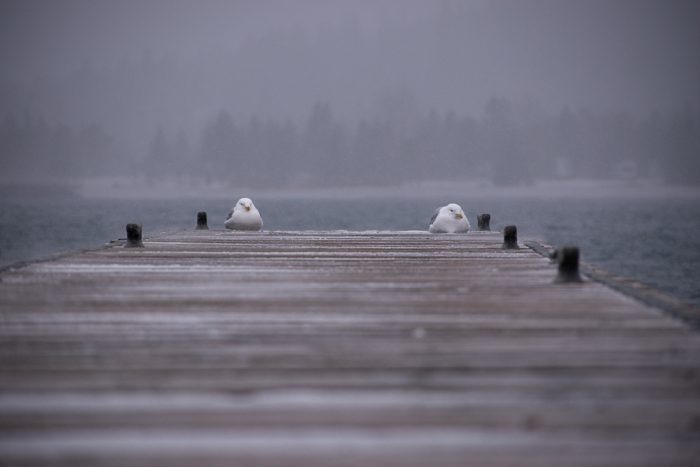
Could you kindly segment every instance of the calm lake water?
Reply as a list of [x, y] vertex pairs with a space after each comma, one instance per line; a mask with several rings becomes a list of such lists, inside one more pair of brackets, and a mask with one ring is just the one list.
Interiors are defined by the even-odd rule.
[[[266, 230], [425, 230], [435, 208], [450, 201], [459, 202], [465, 210], [472, 226], [476, 226], [476, 213], [491, 212], [491, 228], [495, 230], [509, 224], [518, 225], [519, 240], [537, 239], [553, 245], [574, 244], [581, 247], [582, 260], [652, 285], [687, 301], [700, 304], [700, 201], [692, 198], [665, 198], [635, 199], [631, 198], [553, 199], [537, 197], [501, 198], [473, 198], [466, 199], [411, 198], [314, 199], [254, 198], [255, 202], [263, 217]], [[145, 236], [194, 227], [196, 211], [208, 211], [210, 228], [223, 228], [223, 221], [234, 201], [221, 199], [175, 200], [116, 200], [71, 198], [48, 200], [0, 200], [0, 266], [43, 257], [56, 253], [100, 246], [110, 240], [125, 236], [124, 225], [130, 222], [142, 223]]]

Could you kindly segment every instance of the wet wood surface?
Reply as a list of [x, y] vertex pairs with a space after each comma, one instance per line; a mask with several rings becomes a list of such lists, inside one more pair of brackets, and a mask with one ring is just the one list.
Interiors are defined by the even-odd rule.
[[0, 276], [0, 465], [189, 466], [193, 465], [380, 466], [470, 465], [489, 466], [677, 466], [697, 465], [700, 454], [700, 334], [667, 315], [594, 281], [565, 285], [554, 284], [555, 266], [529, 248], [501, 250], [502, 234], [433, 235], [414, 233], [287, 232], [241, 233], [218, 231], [186, 231], [146, 240], [144, 249], [127, 249], [117, 245], [4, 271]]

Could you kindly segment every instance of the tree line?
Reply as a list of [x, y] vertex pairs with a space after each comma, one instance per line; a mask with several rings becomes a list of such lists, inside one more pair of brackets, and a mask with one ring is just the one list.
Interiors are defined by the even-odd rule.
[[227, 110], [222, 110], [207, 122], [196, 145], [189, 145], [181, 132], [169, 138], [160, 128], [155, 134], [146, 163], [149, 173], [167, 176], [184, 173], [243, 184], [286, 186], [384, 185], [413, 181], [479, 179], [498, 184], [530, 184], [534, 179], [579, 178], [662, 178], [671, 183], [700, 184], [700, 121], [689, 107], [667, 115], [654, 111], [644, 118], [636, 118], [624, 113], [595, 114], [584, 110], [573, 111], [567, 108], [554, 115], [539, 113], [523, 116], [506, 98], [489, 99], [479, 118], [438, 111], [416, 112], [399, 107], [382, 115], [362, 120], [351, 126], [336, 117], [328, 104], [318, 103], [312, 108], [306, 121], [299, 125], [291, 121], [253, 118], [238, 123]]
[[335, 115], [330, 105], [317, 102], [303, 122], [272, 118], [237, 121], [227, 109], [214, 114], [195, 135], [158, 127], [141, 157], [131, 158], [106, 130], [96, 123], [77, 128], [61, 124], [52, 125], [40, 118], [7, 116], [0, 127], [0, 168], [5, 178], [47, 177], [52, 178], [144, 174], [153, 179], [178, 177], [223, 181], [245, 185], [285, 187], [382, 185], [424, 180], [486, 180], [498, 184], [527, 184], [536, 179], [571, 178], [662, 178], [672, 183], [700, 184], [700, 120], [690, 107], [667, 114], [653, 112], [641, 119], [621, 112], [604, 114], [566, 108], [553, 115], [534, 110], [524, 111], [502, 97], [488, 100], [479, 117], [460, 115], [453, 112], [421, 111], [399, 100], [374, 116], [349, 125]]
[[13, 181], [34, 180], [45, 181], [50, 179], [55, 180], [66, 178], [80, 178], [101, 175], [113, 170], [119, 158], [115, 151], [113, 138], [99, 125], [95, 123], [76, 128], [63, 124], [52, 125], [42, 118], [35, 118], [27, 114], [21, 120], [10, 115], [5, 118], [0, 127], [0, 172], [3, 179]]

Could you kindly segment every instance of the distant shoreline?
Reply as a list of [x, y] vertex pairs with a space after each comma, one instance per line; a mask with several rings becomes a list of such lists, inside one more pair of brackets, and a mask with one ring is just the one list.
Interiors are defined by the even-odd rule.
[[210, 198], [229, 198], [243, 195], [260, 198], [299, 198], [348, 199], [401, 197], [418, 198], [447, 196], [476, 197], [549, 197], [582, 198], [625, 197], [642, 198], [700, 198], [700, 186], [669, 185], [658, 179], [632, 180], [592, 180], [588, 179], [540, 180], [529, 185], [499, 186], [483, 181], [435, 181], [413, 182], [400, 185], [381, 187], [376, 186], [271, 188], [242, 187], [220, 182], [201, 182], [172, 179], [148, 179], [144, 177], [110, 177], [106, 178], [93, 178], [62, 183], [42, 183], [0, 182], [0, 195], [5, 199], [50, 198], [143, 199], [178, 198], [183, 199]]

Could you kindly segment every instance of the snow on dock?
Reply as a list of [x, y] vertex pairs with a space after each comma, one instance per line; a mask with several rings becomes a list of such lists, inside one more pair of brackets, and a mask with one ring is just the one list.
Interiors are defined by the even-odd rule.
[[286, 232], [240, 233], [198, 229], [144, 240], [145, 248], [108, 247], [3, 271], [0, 281], [0, 465], [192, 466], [269, 465], [300, 466], [438, 466], [487, 465], [648, 466], [694, 465], [700, 454], [700, 334], [681, 322], [595, 281], [554, 285], [555, 265], [529, 248], [502, 250], [502, 234], [476, 232], [464, 235], [376, 232]]

